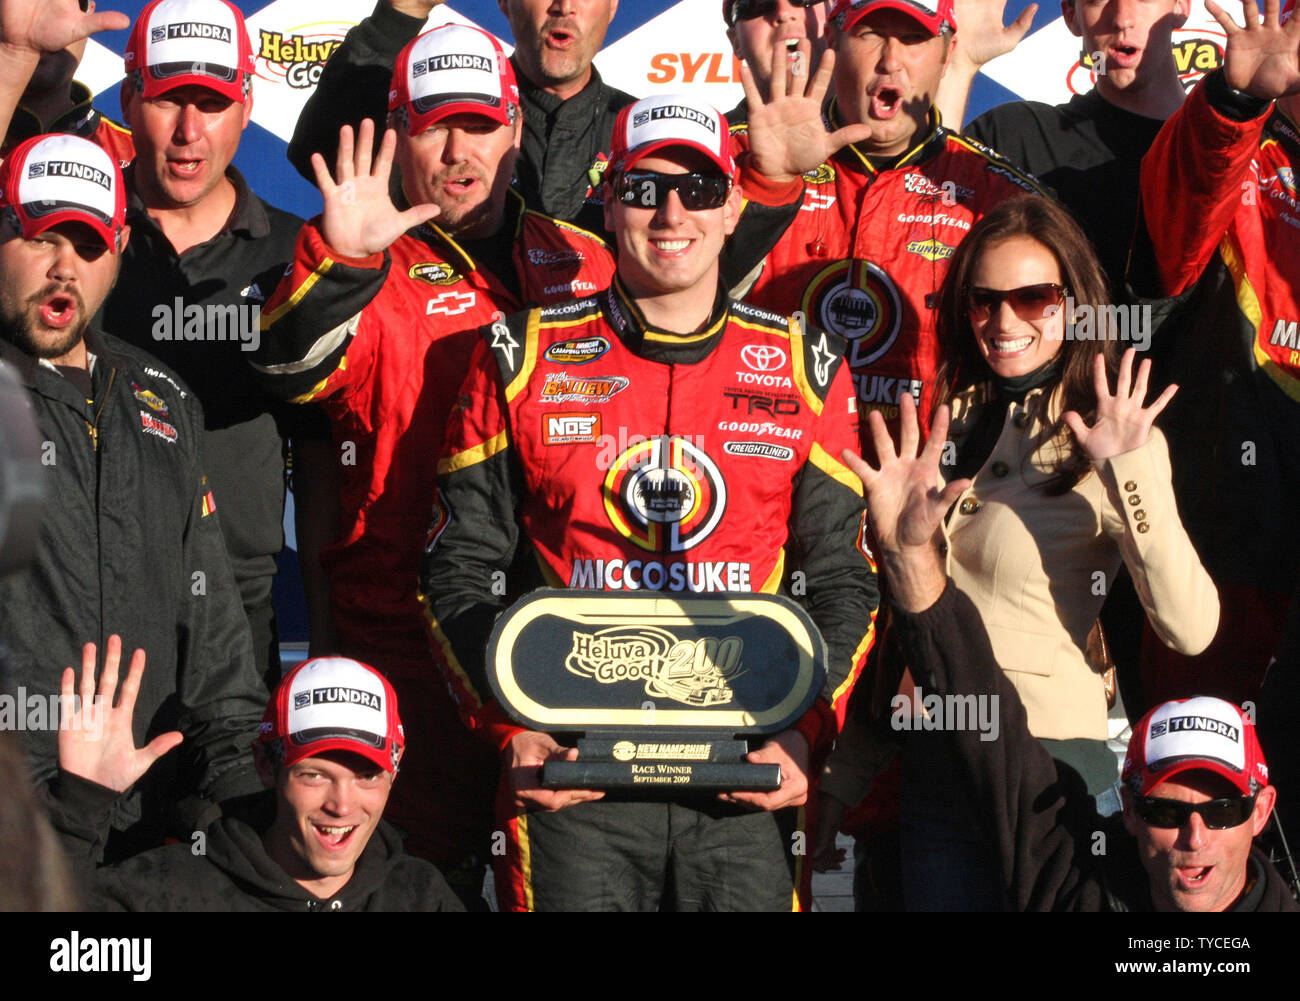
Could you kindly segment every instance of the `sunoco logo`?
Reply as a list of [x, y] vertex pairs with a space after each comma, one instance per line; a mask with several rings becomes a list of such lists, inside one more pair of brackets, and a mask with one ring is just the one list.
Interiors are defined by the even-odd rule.
[[[647, 695], [697, 707], [730, 703], [735, 696], [728, 682], [739, 675], [743, 642], [739, 637], [680, 639], [667, 630], [654, 626], [632, 627], [619, 626], [588, 633], [574, 631], [572, 647], [565, 661], [565, 669], [578, 677], [591, 678], [601, 684], [641, 682]], [[631, 748], [620, 748], [619, 753], [627, 754]]]
[[918, 255], [932, 262], [949, 259], [953, 254], [956, 248], [942, 243], [937, 240], [918, 240], [909, 242], [906, 248], [907, 252]]
[[300, 34], [288, 34], [276, 31], [260, 30], [259, 56], [266, 64], [269, 79], [283, 79], [288, 86], [295, 89], [306, 89], [314, 87], [318, 82], [326, 62], [342, 42], [342, 36], [321, 38]]

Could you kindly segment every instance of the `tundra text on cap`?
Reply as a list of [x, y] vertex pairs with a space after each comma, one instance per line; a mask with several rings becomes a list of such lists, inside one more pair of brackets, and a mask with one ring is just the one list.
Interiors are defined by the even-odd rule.
[[953, 0], [837, 0], [829, 16], [830, 21], [839, 31], [847, 31], [868, 13], [878, 10], [892, 9], [909, 15], [933, 35], [938, 36], [943, 25], [947, 24], [952, 31], [957, 30], [953, 8]]
[[225, 0], [155, 0], [142, 11], [133, 28], [125, 55], [125, 71], [145, 98], [150, 99], [176, 88], [191, 85], [202, 86], [240, 103], [245, 102], [250, 90], [255, 63], [252, 48], [241, 12]]
[[112, 158], [98, 145], [76, 136], [57, 134], [34, 137], [24, 142], [11, 152], [0, 169], [0, 201], [23, 237], [30, 238], [59, 223], [79, 221], [90, 226], [114, 254], [120, 249], [120, 238], [125, 212], [125, 199], [120, 171]]
[[1221, 699], [1203, 696], [1189, 699], [1166, 702], [1154, 708], [1135, 725], [1124, 763], [1122, 777], [1124, 782], [1136, 788], [1140, 795], [1148, 795], [1155, 786], [1181, 772], [1194, 769], [1211, 771], [1229, 780], [1246, 796], [1268, 784], [1268, 770], [1253, 724], [1238, 707]]
[[507, 105], [519, 105], [519, 94], [513, 70], [497, 40], [488, 33], [467, 25], [446, 24], [421, 34], [404, 48], [397, 58], [388, 104], [390, 113], [404, 108], [408, 135], [417, 135], [439, 120], [458, 114], [476, 114], [507, 125], [511, 121]]
[[398, 714], [396, 694], [388, 681], [373, 668], [346, 657], [323, 657], [302, 662], [284, 677], [270, 701], [257, 740], [264, 744], [281, 743], [284, 766], [329, 750], [349, 751], [363, 756], [385, 770], [395, 773], [404, 747], [404, 733]]
[[735, 179], [737, 168], [731, 153], [730, 138], [726, 119], [717, 109], [693, 96], [682, 94], [649, 96], [621, 110], [614, 126], [608, 176], [631, 169], [636, 162], [664, 148], [681, 147], [695, 149], [709, 157], [726, 176]]

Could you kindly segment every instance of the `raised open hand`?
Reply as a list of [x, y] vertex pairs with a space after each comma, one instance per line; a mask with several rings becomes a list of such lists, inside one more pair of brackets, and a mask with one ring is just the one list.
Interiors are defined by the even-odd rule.
[[870, 522], [883, 555], [904, 552], [908, 549], [930, 545], [947, 509], [972, 482], [968, 479], [951, 481], [941, 491], [939, 465], [949, 423], [948, 406], [939, 407], [934, 415], [929, 439], [918, 453], [920, 438], [916, 406], [910, 394], [903, 393], [900, 405], [900, 448], [897, 453], [884, 420], [878, 411], [870, 411], [867, 419], [880, 468], [876, 470], [848, 449], [842, 453], [842, 458], [864, 483]]
[[102, 675], [96, 692], [95, 675], [97, 652], [95, 644], [87, 643], [83, 648], [79, 707], [74, 704], [75, 671], [70, 666], [63, 671], [61, 690], [61, 717], [58, 735], [58, 759], [63, 770], [119, 792], [129, 788], [160, 758], [182, 742], [182, 735], [176, 731], [160, 734], [143, 748], [136, 749], [132, 727], [135, 705], [146, 660], [144, 650], [136, 649], [121, 688], [118, 704], [114, 706], [121, 652], [121, 638], [115, 634], [108, 638]]
[[97, 32], [128, 29], [131, 23], [126, 14], [114, 11], [96, 12], [92, 2], [86, 12], [81, 11], [78, 0], [5, 0], [0, 5], [0, 39], [4, 46], [37, 53], [56, 52]]
[[1035, 3], [1030, 3], [1010, 25], [1002, 24], [1007, 0], [954, 0], [954, 16], [958, 26], [956, 35], [957, 51], [955, 55], [976, 67], [981, 67], [992, 60], [1013, 50], [1029, 30], [1039, 6]]
[[1244, 27], [1238, 26], [1214, 0], [1207, 0], [1206, 8], [1227, 34], [1224, 67], [1226, 82], [1236, 90], [1247, 92], [1258, 98], [1269, 100], [1300, 93], [1300, 17], [1292, 16], [1284, 26], [1279, 24], [1280, 0], [1265, 0], [1262, 22], [1256, 0], [1243, 0]]
[[341, 256], [362, 258], [384, 250], [409, 229], [439, 215], [439, 207], [428, 202], [399, 212], [389, 194], [389, 180], [396, 143], [396, 133], [388, 128], [372, 164], [374, 122], [366, 118], [362, 123], [355, 141], [351, 126], [345, 124], [340, 130], [335, 175], [332, 179], [321, 154], [313, 153], [311, 159], [317, 186], [322, 194], [324, 202], [321, 230], [325, 242]]
[[822, 104], [833, 74], [835, 55], [829, 48], [824, 54], [815, 74], [809, 78], [811, 46], [806, 39], [800, 41], [795, 52], [790, 53], [781, 45], [773, 46], [770, 94], [764, 101], [748, 65], [742, 65], [741, 76], [748, 104], [748, 130], [751, 166], [759, 173], [774, 180], [787, 180], [816, 168], [845, 146], [871, 137], [871, 129], [867, 124], [847, 125], [833, 133], [828, 132], [822, 118]]
[[1097, 353], [1094, 364], [1094, 382], [1097, 399], [1097, 418], [1090, 428], [1076, 411], [1064, 413], [1063, 419], [1074, 434], [1085, 454], [1095, 463], [1145, 445], [1154, 421], [1172, 399], [1178, 388], [1172, 384], [1148, 407], [1143, 406], [1148, 390], [1148, 380], [1151, 364], [1150, 358], [1143, 360], [1138, 369], [1136, 380], [1132, 380], [1132, 364], [1136, 350], [1129, 348], [1121, 359], [1115, 395], [1110, 392], [1103, 354]]

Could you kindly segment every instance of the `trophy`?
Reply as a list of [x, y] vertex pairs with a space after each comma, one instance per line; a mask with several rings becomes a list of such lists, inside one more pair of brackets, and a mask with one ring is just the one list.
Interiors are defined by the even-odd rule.
[[540, 589], [517, 602], [497, 620], [487, 649], [486, 664], [491, 690], [508, 715], [527, 728], [557, 735], [577, 735], [578, 760], [546, 762], [541, 773], [543, 787], [653, 791], [765, 791], [780, 788], [779, 765], [746, 762], [747, 738], [777, 733], [795, 724], [821, 692], [826, 657], [824, 640], [806, 612], [785, 597], [762, 594], [709, 595]]

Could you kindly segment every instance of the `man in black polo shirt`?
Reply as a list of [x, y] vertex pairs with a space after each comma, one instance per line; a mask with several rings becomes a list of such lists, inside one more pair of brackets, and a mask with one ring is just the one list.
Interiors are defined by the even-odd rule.
[[[996, 107], [975, 118], [962, 130], [965, 135], [987, 145], [1048, 186], [1074, 215], [1097, 250], [1117, 302], [1122, 298], [1125, 269], [1137, 215], [1139, 166], [1164, 121], [1181, 105], [1185, 92], [1172, 55], [1171, 36], [1187, 19], [1191, 0], [1151, 0], [1137, 4], [1126, 0], [1062, 0], [1065, 22], [1094, 64], [1095, 88], [1060, 105], [1015, 100]], [[960, 108], [979, 65], [970, 60], [970, 52], [999, 51], [996, 46], [981, 43], [981, 35], [1013, 37], [995, 18], [969, 25], [959, 20], [958, 57], [941, 93], [943, 102], [952, 99], [954, 88], [961, 89]], [[952, 107], [941, 102], [946, 118]], [[959, 120], [945, 121], [955, 130]]]
[[[510, 23], [516, 48], [511, 60], [518, 83], [523, 119], [522, 149], [516, 165], [516, 184], [528, 207], [599, 233], [603, 228], [602, 201], [588, 173], [603, 170], [617, 112], [636, 98], [606, 85], [591, 63], [617, 10], [617, 0], [573, 0], [559, 5], [549, 0], [498, 0]], [[289, 159], [304, 177], [315, 183], [309, 156], [320, 151], [328, 164], [335, 161], [339, 126], [347, 123], [357, 129], [364, 118], [380, 121], [386, 116], [388, 87], [398, 52], [422, 30], [425, 20], [441, 0], [379, 0], [373, 13], [352, 30], [326, 66], [314, 94], [302, 111], [289, 150]]]
[[[121, 275], [103, 310], [104, 325], [177, 369], [204, 405], [206, 465], [221, 509], [220, 517], [262, 674], [274, 685], [280, 675], [271, 586], [283, 540], [285, 445], [296, 416], [263, 394], [254, 381], [248, 359], [260, 340], [260, 308], [285, 271], [302, 220], [257, 198], [231, 163], [251, 114], [253, 56], [241, 13], [223, 0], [160, 0], [145, 7], [135, 25], [126, 54], [127, 75], [122, 87], [123, 110], [136, 138], [138, 157], [127, 171], [128, 217], [135, 237], [123, 255]], [[297, 496], [301, 524], [303, 495]]]

